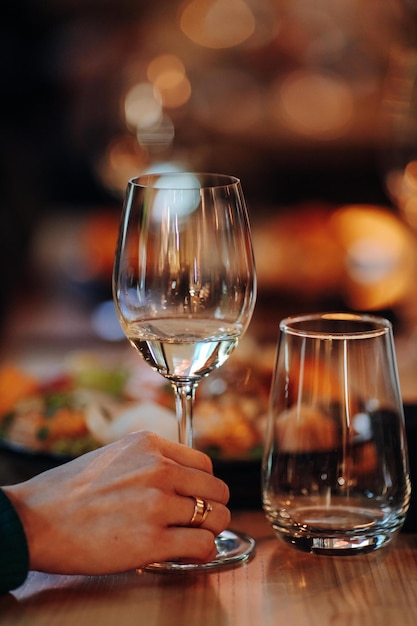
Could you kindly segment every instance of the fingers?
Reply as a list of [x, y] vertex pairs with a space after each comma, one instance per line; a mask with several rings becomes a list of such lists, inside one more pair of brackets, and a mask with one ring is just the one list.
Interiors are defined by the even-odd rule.
[[160, 438], [158, 438], [161, 452], [166, 456], [176, 462], [184, 466], [189, 467], [213, 474], [213, 469], [211, 460], [207, 455], [202, 452], [186, 446]]
[[[141, 432], [134, 435], [140, 452], [152, 453], [148, 458], [152, 459], [145, 478], [142, 472], [142, 477], [149, 490], [146, 505], [154, 524], [165, 531], [171, 528], [186, 528], [190, 523], [194, 512], [196, 496], [205, 500], [212, 507], [200, 527], [187, 530], [209, 531], [211, 538], [211, 553], [213, 549], [213, 538], [229, 525], [231, 514], [226, 506], [230, 495], [228, 486], [220, 479], [214, 476], [210, 458], [202, 452], [166, 440], [152, 433]], [[188, 552], [180, 555], [191, 558], [202, 558], [201, 552], [190, 554]]]
[[225, 505], [229, 501], [230, 493], [228, 486], [222, 479], [209, 475], [200, 471], [189, 470], [186, 472], [179, 470], [177, 475], [173, 477], [173, 485], [175, 490], [178, 495], [190, 497], [196, 496], [211, 501], [216, 501]]
[[152, 457], [155, 464], [152, 469], [153, 483], [157, 480], [156, 476], [159, 472], [160, 486], [168, 491], [171, 487], [178, 495], [193, 497], [197, 495], [202, 498], [213, 500], [226, 504], [230, 498], [229, 487], [221, 480], [213, 475], [212, 463], [210, 458], [202, 452], [166, 440], [152, 433], [142, 432], [134, 434], [139, 438], [140, 444], [150, 450], [157, 451], [157, 454]]
[[[155, 561], [164, 561], [169, 560], [176, 561], [180, 560], [190, 562], [209, 562], [215, 558], [217, 554], [217, 550], [215, 542], [215, 535], [211, 532], [203, 528], [189, 528], [173, 527], [168, 529], [160, 538], [158, 546], [158, 554]], [[144, 563], [140, 565], [148, 565]]]

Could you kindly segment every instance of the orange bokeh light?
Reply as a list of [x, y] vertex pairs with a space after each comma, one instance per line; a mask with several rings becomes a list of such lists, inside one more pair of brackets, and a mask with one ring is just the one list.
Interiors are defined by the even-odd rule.
[[255, 30], [255, 18], [248, 4], [242, 0], [193, 0], [183, 8], [180, 18], [180, 26], [183, 32], [195, 43], [208, 48], [221, 49], [237, 46], [249, 38]]

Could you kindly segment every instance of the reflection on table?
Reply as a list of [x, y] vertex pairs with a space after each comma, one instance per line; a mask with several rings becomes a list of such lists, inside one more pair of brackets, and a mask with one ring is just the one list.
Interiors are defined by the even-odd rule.
[[251, 626], [255, 623], [268, 625], [287, 624], [302, 626], [321, 626], [344, 624], [390, 626], [394, 622], [406, 626], [414, 626], [417, 619], [417, 535], [400, 535], [391, 546], [373, 553], [348, 557], [320, 557], [297, 551], [275, 537], [261, 512], [242, 512], [234, 515], [233, 527], [253, 534], [257, 541], [257, 552], [250, 562], [232, 569], [204, 574], [169, 575], [133, 572], [102, 577], [64, 576], [31, 573], [26, 583], [14, 593], [0, 598], [1, 625], [43, 626], [54, 624], [83, 626], [94, 622], [103, 626], [118, 623], [127, 626], [135, 624], [158, 625], [186, 624]]

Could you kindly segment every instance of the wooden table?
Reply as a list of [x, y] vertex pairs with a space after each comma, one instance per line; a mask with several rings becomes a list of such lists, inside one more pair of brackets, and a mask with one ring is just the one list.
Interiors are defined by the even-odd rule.
[[231, 569], [203, 574], [176, 574], [130, 573], [100, 577], [73, 577], [31, 573], [26, 583], [12, 594], [0, 597], [0, 625], [5, 626], [205, 626], [280, 626], [398, 626], [415, 626], [417, 622], [417, 535], [401, 534], [391, 546], [371, 554], [342, 557], [316, 556], [297, 551], [274, 537], [261, 511], [235, 513], [232, 526], [250, 533], [257, 539], [256, 555], [250, 562]]

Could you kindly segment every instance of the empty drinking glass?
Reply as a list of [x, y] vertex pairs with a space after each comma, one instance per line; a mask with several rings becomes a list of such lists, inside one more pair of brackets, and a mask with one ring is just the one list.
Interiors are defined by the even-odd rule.
[[263, 501], [266, 517], [279, 536], [292, 545], [306, 551], [324, 554], [350, 554], [374, 550], [388, 543], [403, 525], [410, 498], [410, 485], [403, 409], [399, 386], [391, 322], [374, 316], [343, 313], [325, 313], [286, 318], [280, 324], [280, 336], [271, 393], [263, 466]]

